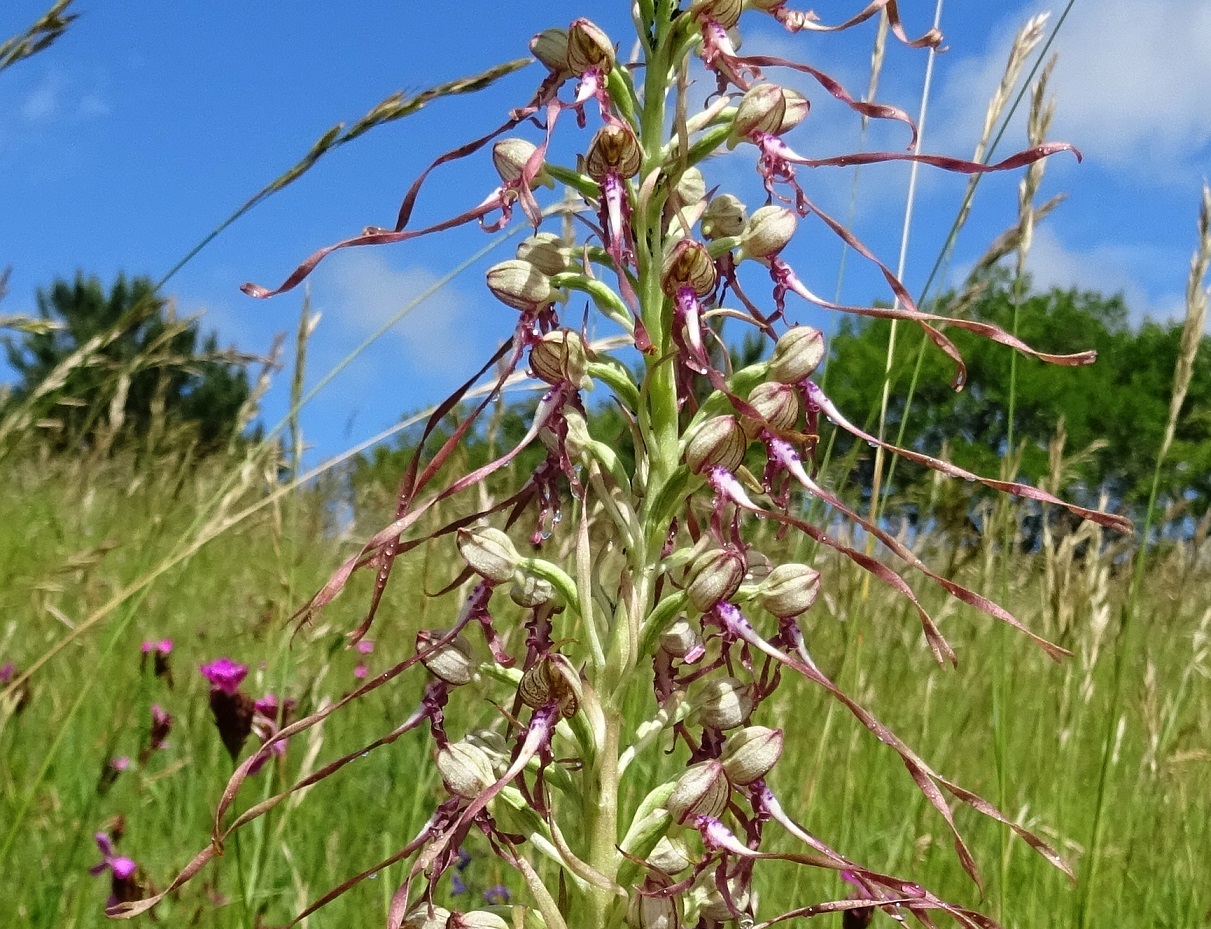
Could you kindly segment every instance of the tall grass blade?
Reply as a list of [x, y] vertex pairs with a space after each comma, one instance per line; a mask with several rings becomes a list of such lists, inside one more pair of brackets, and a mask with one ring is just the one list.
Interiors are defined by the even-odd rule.
[[0, 72], [46, 49], [64, 34], [73, 21], [77, 19], [79, 14], [66, 12], [74, 0], [57, 0], [57, 2], [23, 32], [0, 43]]
[[440, 84], [412, 96], [397, 92], [387, 97], [346, 130], [343, 122], [334, 125], [318, 139], [307, 153], [293, 166], [263, 187], [214, 228], [162, 276], [157, 283], [157, 289], [163, 286], [226, 229], [262, 202], [299, 179], [324, 156], [375, 128], [413, 114], [435, 99], [478, 91], [487, 87], [499, 79], [534, 62], [530, 57], [502, 63], [477, 74]]
[[1092, 907], [1096, 894], [1102, 849], [1108, 778], [1116, 743], [1116, 727], [1123, 694], [1123, 670], [1126, 658], [1127, 636], [1137, 617], [1164, 461], [1171, 447], [1183, 403], [1190, 385], [1194, 364], [1204, 333], [1209, 293], [1205, 282], [1211, 262], [1211, 188], [1204, 183], [1198, 220], [1198, 241], [1190, 263], [1186, 292], [1186, 313], [1179, 353], [1174, 373], [1173, 390], [1164, 436], [1158, 452], [1144, 521], [1140, 536], [1129, 594], [1121, 612], [1115, 647], [1110, 702], [1101, 748], [1101, 759], [1090, 839], [1081, 878], [1083, 886], [1078, 905], [1076, 923], [1077, 929], [1084, 929], [1091, 924]]

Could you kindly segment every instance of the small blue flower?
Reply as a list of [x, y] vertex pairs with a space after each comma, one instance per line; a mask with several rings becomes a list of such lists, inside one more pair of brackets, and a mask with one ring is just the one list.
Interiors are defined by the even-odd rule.
[[491, 904], [504, 905], [509, 903], [511, 899], [511, 895], [508, 889], [503, 885], [497, 885], [484, 891], [483, 895], [486, 903]]

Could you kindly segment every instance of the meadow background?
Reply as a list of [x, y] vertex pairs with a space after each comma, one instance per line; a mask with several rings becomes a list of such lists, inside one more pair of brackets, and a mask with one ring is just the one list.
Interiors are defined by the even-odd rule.
[[[803, 817], [827, 842], [884, 871], [909, 874], [946, 897], [991, 911], [1007, 926], [1199, 926], [1211, 921], [1211, 792], [1211, 553], [1207, 501], [1211, 454], [1211, 376], [1197, 311], [1211, 240], [1188, 219], [1181, 234], [1204, 258], [1191, 269], [1184, 317], [1143, 320], [1109, 287], [1093, 294], [1036, 286], [1013, 272], [1027, 206], [1001, 221], [1020, 235], [936, 298], [1103, 352], [1103, 364], [1083, 372], [1025, 366], [1011, 375], [991, 352], [963, 397], [952, 399], [912, 337], [888, 356], [888, 331], [875, 327], [834, 330], [830, 390], [850, 412], [878, 422], [883, 383], [870, 373], [888, 365], [893, 397], [917, 396], [914, 407], [892, 405], [886, 423], [917, 447], [1132, 513], [1137, 535], [1124, 540], [903, 467], [876, 480], [873, 454], [863, 446], [832, 444], [825, 477], [884, 518], [927, 562], [1004, 603], [1035, 630], [1074, 652], [1062, 665], [960, 605], [925, 598], [961, 657], [958, 670], [935, 666], [906, 605], [824, 551], [788, 552], [822, 570], [825, 596], [812, 615], [813, 656], [947, 776], [991, 799], [1061, 849], [1080, 879], [1076, 886], [989, 822], [958, 812], [989, 885], [983, 898], [962, 873], [943, 830], [894, 756], [807, 686], [782, 688], [777, 709], [789, 746], [777, 777], [797, 783]], [[347, 650], [345, 634], [361, 620], [368, 589], [359, 581], [310, 626], [295, 629], [290, 616], [390, 513], [401, 463], [415, 433], [404, 426], [384, 441], [342, 450], [328, 428], [318, 457], [300, 410], [310, 393], [325, 390], [329, 358], [314, 348], [324, 337], [306, 297], [291, 304], [299, 323], [275, 351], [222, 348], [199, 320], [176, 315], [170, 292], [136, 266], [121, 295], [111, 279], [90, 283], [87, 251], [30, 301], [10, 293], [0, 305], [10, 349], [11, 385], [0, 406], [0, 637], [0, 888], [15, 926], [100, 927], [109, 878], [91, 876], [97, 831], [121, 831], [118, 847], [161, 887], [208, 838], [211, 812], [232, 767], [215, 732], [199, 665], [224, 655], [251, 665], [249, 691], [290, 697], [305, 714], [409, 654], [416, 630], [443, 624], [425, 593], [450, 581], [454, 544], [431, 542], [408, 561], [390, 591], [369, 655]], [[282, 925], [316, 896], [410, 839], [439, 792], [426, 744], [408, 736], [372, 753], [252, 826], [203, 877], [156, 911], [165, 925]], [[386, 733], [414, 709], [419, 683], [401, 680], [293, 742], [250, 786], [265, 795]], [[308, 920], [311, 927], [377, 924], [401, 872], [391, 868]], [[87, 25], [53, 17], [0, 57], [0, 81], [61, 48], [43, 41]], [[526, 393], [466, 446], [464, 465], [516, 437]], [[452, 906], [510, 879], [483, 849], [469, 848], [465, 895], [450, 887]], [[762, 909], [844, 893], [832, 877], [764, 887]], [[1041, 28], [1007, 92], [993, 130], [1032, 79], [1048, 33]], [[142, 644], [172, 639], [171, 675], [156, 675]], [[163, 747], [149, 747], [153, 703], [174, 717]], [[481, 492], [489, 497], [526, 476], [525, 458]], [[303, 173], [286, 171], [267, 191], [283, 190]], [[635, 792], [662, 774], [652, 769], [636, 775]]]

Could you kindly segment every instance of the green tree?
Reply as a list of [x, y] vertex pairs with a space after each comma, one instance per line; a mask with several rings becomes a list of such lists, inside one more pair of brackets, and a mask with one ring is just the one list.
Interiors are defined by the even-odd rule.
[[[1062, 418], [1066, 435], [1065, 455], [1089, 452], [1066, 471], [1060, 491], [1092, 505], [1103, 491], [1114, 506], [1138, 507], [1146, 498], [1167, 415], [1174, 368], [1180, 346], [1181, 326], [1147, 322], [1133, 329], [1123, 298], [1085, 291], [1053, 289], [1044, 293], [1029, 293], [1018, 310], [1017, 331], [1025, 342], [1056, 354], [1096, 349], [1097, 363], [1077, 368], [1061, 367], [1018, 356], [1015, 395], [1015, 443], [1023, 443], [1018, 477], [1036, 484], [1049, 476], [1048, 448]], [[957, 394], [949, 386], [952, 363], [931, 346], [927, 347], [904, 433], [905, 445], [935, 455], [945, 444], [953, 461], [976, 472], [998, 476], [1007, 453], [1011, 349], [952, 329], [946, 333], [960, 349], [968, 366], [968, 386]], [[831, 353], [847, 362], [827, 372], [827, 390], [845, 414], [859, 422], [876, 422], [883, 380], [869, 372], [883, 372], [890, 327], [884, 320], [856, 323], [847, 319], [831, 341]], [[1200, 353], [1162, 489], [1170, 504], [1184, 500], [1205, 506], [1211, 497], [1211, 362], [1206, 351]], [[890, 439], [900, 431], [921, 335], [913, 326], [899, 325], [888, 413]], [[972, 317], [1010, 328], [1014, 325], [1014, 302], [1008, 281], [1001, 276], [964, 310]], [[873, 454], [862, 448], [852, 475], [867, 493], [871, 483]], [[904, 496], [920, 472], [899, 466], [893, 489]], [[943, 296], [935, 310], [941, 315], [956, 315], [958, 296]], [[841, 450], [853, 449], [853, 443], [840, 435]]]
[[251, 394], [242, 356], [232, 351], [219, 351], [216, 334], [200, 335], [197, 319], [177, 320], [168, 301], [158, 295], [150, 278], [119, 276], [107, 294], [98, 278], [77, 273], [74, 281], [56, 280], [50, 288], [38, 290], [36, 302], [43, 329], [4, 339], [8, 361], [19, 379], [0, 412], [7, 417], [19, 414], [52, 430], [59, 448], [91, 446], [103, 435], [106, 442], [148, 434], [153, 428], [184, 429], [207, 451], [226, 445], [240, 426], [239, 413]]

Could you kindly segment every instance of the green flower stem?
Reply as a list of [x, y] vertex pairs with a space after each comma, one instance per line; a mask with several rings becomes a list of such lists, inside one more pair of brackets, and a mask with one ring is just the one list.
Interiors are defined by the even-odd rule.
[[[598, 753], [598, 765], [589, 780], [585, 806], [586, 822], [588, 826], [589, 846], [588, 863], [599, 872], [611, 877], [616, 875], [622, 859], [616, 848], [618, 841], [618, 811], [617, 807], [619, 780], [618, 758], [620, 747], [621, 713], [620, 707], [607, 704], [605, 708], [606, 729], [605, 742]], [[590, 903], [591, 917], [587, 924], [593, 929], [605, 929], [610, 922], [609, 915], [616, 896], [612, 889], [591, 885], [587, 894]]]
[[[645, 379], [636, 397], [611, 385], [622, 401], [634, 400], [640, 435], [634, 476], [620, 487], [633, 493], [629, 508], [638, 514], [639, 532], [626, 550], [628, 582], [620, 592], [607, 637], [605, 664], [585, 669], [604, 712], [604, 729], [593, 764], [585, 769], [582, 813], [587, 841], [586, 863], [615, 881], [625, 860], [617, 850], [620, 839], [618, 806], [623, 715], [627, 692], [636, 678], [643, 621], [652, 613], [657, 564], [666, 529], [652, 508], [679, 465], [679, 419], [673, 365], [669, 362], [671, 310], [660, 281], [664, 245], [660, 225], [663, 196], [657, 192], [634, 207], [633, 226], [638, 274], [639, 316], [651, 339], [655, 351], [644, 359]], [[659, 0], [650, 7], [653, 44], [645, 68], [643, 93], [635, 118], [644, 155], [640, 180], [662, 169], [671, 50], [675, 50], [672, 2]], [[577, 924], [588, 929], [607, 929], [618, 922], [620, 899], [615, 889], [593, 885], [578, 895]]]

